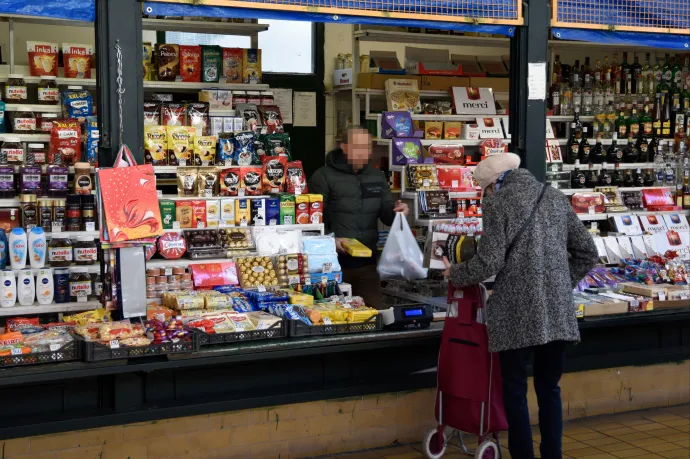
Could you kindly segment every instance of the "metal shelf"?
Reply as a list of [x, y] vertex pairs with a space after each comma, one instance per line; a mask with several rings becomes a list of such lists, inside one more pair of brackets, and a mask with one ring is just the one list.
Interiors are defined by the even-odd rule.
[[269, 24], [245, 23], [221, 22], [190, 20], [159, 19], [151, 18], [142, 18], [142, 30], [165, 31], [171, 31], [193, 33], [216, 34], [223, 35], [250, 36], [268, 30]]
[[[619, 169], [647, 169], [654, 168], [654, 163], [619, 163]], [[571, 164], [562, 164], [563, 171], [573, 171], [575, 166]], [[602, 169], [602, 164], [593, 164], [593, 169], [598, 170]], [[580, 165], [580, 170], [584, 171], [588, 169], [588, 165]], [[614, 168], [614, 163], [607, 163], [610, 170]], [[555, 172], [551, 170], [547, 164], [547, 172]]]
[[41, 142], [45, 143], [50, 141], [50, 134], [26, 134], [8, 133], [4, 133], [0, 135], [0, 140], [4, 141], [8, 137], [13, 137], [18, 138], [20, 142], [37, 142], [41, 143]]
[[193, 264], [202, 264], [215, 263], [231, 261], [233, 260], [230, 258], [220, 258], [200, 259], [194, 260], [182, 258], [175, 260], [154, 259], [146, 261], [146, 268], [162, 268], [183, 267], [187, 267]]
[[[670, 186], [653, 186], [649, 187], [618, 187], [619, 191], [641, 191], [645, 189], [653, 189], [670, 188]], [[589, 192], [594, 192], [594, 188], [586, 188], [584, 189], [560, 189], [558, 190], [567, 195], [572, 195], [576, 193]]]
[[[96, 274], [100, 273], [100, 264], [98, 263], [91, 265], [79, 265], [73, 264], [67, 267], [67, 269], [83, 268], [90, 274]], [[47, 265], [43, 268], [31, 268], [27, 262], [26, 268], [22, 269], [15, 269], [10, 267], [9, 262], [6, 269], [12, 269], [16, 277], [21, 270], [31, 269], [35, 277], [40, 269], [64, 269], [60, 267], [55, 267]]]
[[625, 212], [606, 213], [598, 214], [577, 214], [579, 219], [583, 221], [590, 221], [605, 220], [612, 217], [623, 215], [660, 215], [679, 214], [690, 215], [690, 210], [664, 211], [631, 210]]
[[239, 199], [246, 198], [251, 199], [266, 198], [271, 197], [267, 195], [251, 196], [246, 196], [242, 197], [236, 196], [215, 196], [211, 197], [195, 196], [189, 196], [167, 195], [162, 195], [157, 198], [160, 200], [164, 199], [177, 201], [194, 200], [208, 200], [231, 199]]
[[[58, 77], [55, 82], [60, 86], [79, 86], [87, 88], [96, 88], [96, 78], [82, 79]], [[24, 79], [27, 84], [38, 84], [40, 80], [40, 77], [25, 75]], [[7, 75], [3, 75], [0, 79], [0, 82], [6, 83], [7, 79]], [[97, 69], [93, 68], [92, 67], [91, 71], [93, 75]], [[21, 71], [16, 69], [17, 73], [21, 73]], [[44, 106], [40, 105], [39, 107], [51, 107], [49, 106]], [[28, 67], [23, 67], [26, 68], [28, 74]], [[16, 67], [20, 68], [23, 66], [18, 66]], [[94, 96], [96, 95], [92, 94]]]
[[[473, 191], [455, 192], [451, 191], [448, 193], [450, 199], [465, 198], [479, 198], [479, 191]], [[417, 191], [402, 191], [400, 195], [402, 199], [415, 199], [417, 195]]]
[[[458, 121], [456, 122], [465, 121], [474, 121], [478, 118], [501, 118], [508, 119], [510, 115], [502, 114], [497, 114], [493, 115], [489, 114], [483, 115], [465, 115], [461, 114], [447, 115], [435, 115], [413, 114], [411, 116], [413, 120], [424, 121]], [[370, 114], [366, 116], [367, 120], [375, 120], [380, 125], [382, 114], [378, 113], [379, 114]]]
[[[323, 235], [324, 229], [324, 224], [305, 224], [283, 225], [246, 226], [241, 228], [249, 228], [253, 234], [262, 232], [277, 231], [281, 230], [286, 231], [300, 230], [301, 231], [320, 231]], [[186, 230], [195, 230], [192, 228], [180, 228], [178, 229], [166, 229], [163, 231], [167, 233], [176, 232], [182, 232]], [[204, 229], [227, 229], [240, 228], [240, 226], [226, 226], [222, 227], [208, 227]]]
[[52, 25], [74, 27], [94, 27], [94, 23], [86, 21], [72, 20], [65, 19], [45, 18], [37, 16], [30, 16], [10, 14], [4, 14], [4, 12], [0, 18], [3, 22], [11, 20], [15, 22], [20, 23], [43, 25]]
[[[473, 146], [479, 146], [483, 141], [489, 139], [469, 140], [460, 139], [456, 140], [439, 140], [419, 139], [422, 146], [441, 145], [450, 145]], [[392, 143], [392, 139], [374, 139], [380, 145], [389, 145]], [[498, 139], [505, 143], [510, 144], [512, 139]]]
[[102, 306], [100, 302], [101, 301], [93, 300], [92, 301], [63, 303], [54, 303], [47, 305], [41, 305], [36, 302], [31, 306], [22, 306], [17, 303], [15, 307], [0, 308], [0, 317], [23, 315], [56, 313], [81, 311], [100, 308]]
[[9, 112], [13, 112], [28, 111], [42, 113], [62, 113], [62, 109], [59, 104], [55, 105], [25, 104], [10, 104], [5, 105], [5, 111]]
[[215, 83], [187, 82], [165, 81], [143, 81], [144, 89], [159, 90], [193, 91], [203, 89], [216, 89], [257, 91], [268, 90], [270, 85], [266, 84], [237, 84]]
[[354, 32], [354, 39], [362, 41], [398, 43], [430, 44], [437, 45], [467, 46], [482, 47], [508, 48], [510, 43], [510, 38], [479, 37], [471, 36], [447, 35], [441, 35], [417, 33], [376, 30], [359, 30]]
[[[566, 122], [575, 120], [573, 115], [560, 115], [558, 116], [547, 116], [547, 119], [553, 122]], [[580, 116], [579, 118], [581, 122], [590, 122], [594, 121], [594, 116]]]

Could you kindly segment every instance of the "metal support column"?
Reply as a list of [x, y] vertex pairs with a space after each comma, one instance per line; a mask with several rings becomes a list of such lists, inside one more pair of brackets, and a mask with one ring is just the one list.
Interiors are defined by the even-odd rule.
[[[130, 148], [138, 163], [144, 163], [143, 146], [143, 105], [142, 50], [142, 3], [137, 0], [96, 0], [96, 25], [97, 75], [100, 140], [99, 155], [99, 164], [105, 167], [112, 165], [122, 142]], [[118, 85], [118, 73], [123, 77]], [[120, 141], [120, 129], [122, 129], [122, 138]], [[118, 56], [118, 47], [122, 55]], [[120, 95], [122, 106], [120, 110]]]
[[525, 26], [519, 27], [511, 40], [510, 57], [510, 130], [512, 137], [513, 151], [521, 156], [523, 166], [532, 172], [538, 180], [544, 181], [546, 169], [545, 153], [547, 96], [545, 89], [543, 100], [528, 100], [528, 68], [530, 63], [546, 63], [548, 55], [548, 42], [550, 11], [548, 0], [528, 0], [523, 10], [525, 17]]

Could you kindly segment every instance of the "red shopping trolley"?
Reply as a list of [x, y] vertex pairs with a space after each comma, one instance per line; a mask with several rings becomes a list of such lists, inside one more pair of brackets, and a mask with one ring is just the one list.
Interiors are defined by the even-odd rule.
[[[435, 414], [439, 425], [426, 435], [423, 446], [428, 459], [437, 459], [442, 457], [450, 440], [457, 436], [462, 450], [478, 459], [497, 459], [502, 457], [498, 431], [508, 430], [503, 404], [499, 357], [489, 352], [482, 291], [479, 285], [455, 290], [450, 284], [448, 314], [445, 321], [438, 361], [438, 376]], [[468, 450], [463, 439], [463, 432], [478, 436], [478, 448], [474, 451]]]

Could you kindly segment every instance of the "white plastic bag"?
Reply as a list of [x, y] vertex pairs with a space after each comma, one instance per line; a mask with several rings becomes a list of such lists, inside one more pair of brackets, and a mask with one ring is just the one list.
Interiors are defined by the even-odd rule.
[[382, 280], [387, 280], [394, 279], [411, 281], [418, 279], [423, 279], [427, 277], [427, 269], [423, 267], [423, 255], [405, 217], [402, 213], [397, 213], [388, 235], [383, 251], [378, 263], [378, 272]]

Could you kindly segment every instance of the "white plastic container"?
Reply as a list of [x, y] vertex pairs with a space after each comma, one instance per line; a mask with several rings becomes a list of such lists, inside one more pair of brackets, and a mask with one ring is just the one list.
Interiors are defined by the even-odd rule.
[[9, 250], [11, 265], [12, 269], [22, 269], [26, 268], [26, 264], [28, 245], [27, 235], [23, 228], [13, 228], [10, 233], [9, 238]]
[[0, 273], [0, 307], [6, 308], [15, 306], [17, 298], [16, 282], [13, 270], [2, 270]]
[[36, 294], [37, 300], [40, 305], [47, 305], [53, 303], [54, 295], [54, 285], [52, 269], [48, 268], [40, 269], [36, 277]]
[[31, 269], [25, 269], [20, 271], [17, 280], [17, 299], [22, 306], [29, 306], [33, 305], [35, 298], [35, 287], [34, 278]]
[[47, 244], [45, 233], [42, 227], [35, 227], [30, 230], [28, 237], [28, 249], [29, 247], [28, 255], [31, 268], [45, 268]]

